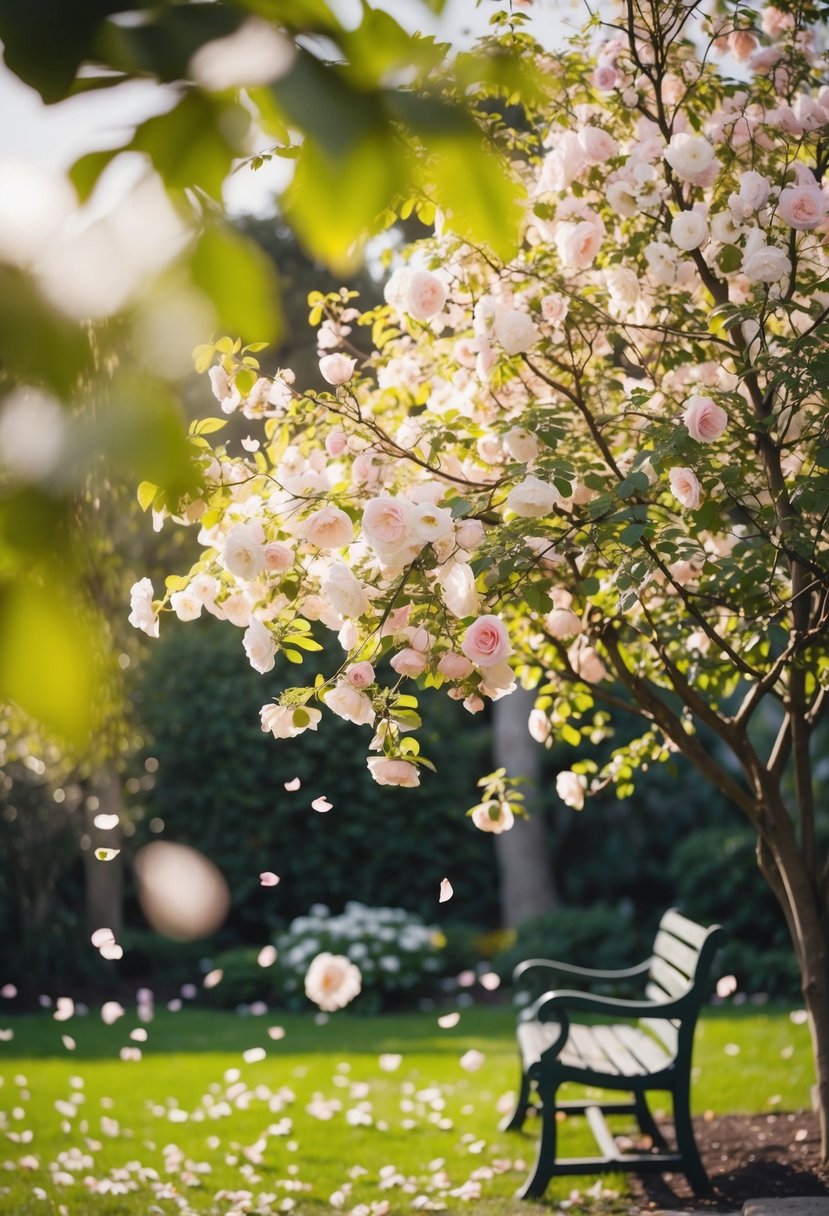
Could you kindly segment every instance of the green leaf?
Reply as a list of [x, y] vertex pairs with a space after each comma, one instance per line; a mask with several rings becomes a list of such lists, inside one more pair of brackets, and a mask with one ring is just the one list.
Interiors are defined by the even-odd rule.
[[193, 354], [194, 368], [197, 373], [202, 374], [208, 370], [212, 363], [216, 349], [213, 344], [200, 344], [194, 349]]
[[293, 634], [284, 636], [283, 642], [297, 647], [302, 650], [310, 652], [317, 652], [323, 650], [323, 646], [315, 640], [304, 634]]
[[138, 485], [137, 494], [138, 501], [143, 511], [147, 511], [152, 504], [158, 491], [158, 487], [152, 483], [147, 481], [143, 481]]
[[172, 110], [146, 120], [138, 126], [128, 149], [147, 154], [168, 188], [184, 190], [199, 186], [215, 199], [220, 199], [225, 179], [229, 173], [234, 159], [244, 154], [244, 137], [250, 118], [240, 105], [216, 99], [197, 91], [189, 91]]
[[73, 588], [65, 583], [41, 584], [21, 578], [14, 582], [0, 585], [0, 699], [15, 702], [49, 731], [79, 749], [88, 743], [103, 673], [102, 661], [96, 638], [101, 626]]
[[200, 420], [192, 425], [191, 433], [197, 435], [205, 435], [217, 432], [225, 428], [228, 420], [211, 417]]
[[241, 397], [245, 398], [255, 385], [257, 378], [256, 372], [249, 368], [242, 368], [235, 374], [234, 381], [234, 385], [238, 391]]
[[[191, 258], [191, 273], [194, 281], [212, 301], [222, 327], [245, 338], [268, 334], [271, 341], [278, 337], [281, 327], [281, 317], [276, 277], [272, 263], [259, 246], [226, 225], [213, 224], [203, 233]], [[221, 350], [221, 342], [215, 346]]]
[[563, 741], [573, 747], [581, 746], [582, 738], [580, 731], [565, 721], [558, 729], [558, 735]]
[[526, 192], [504, 160], [485, 147], [482, 134], [473, 122], [474, 131], [464, 137], [432, 138], [425, 142], [436, 158], [426, 168], [426, 176], [434, 182], [436, 198], [446, 215], [446, 228], [473, 242], [487, 246], [501, 259], [508, 261], [516, 254], [519, 244], [523, 202]]
[[302, 655], [298, 650], [287, 648], [289, 649], [283, 649], [282, 652], [287, 660], [293, 664], [300, 665], [303, 661]]

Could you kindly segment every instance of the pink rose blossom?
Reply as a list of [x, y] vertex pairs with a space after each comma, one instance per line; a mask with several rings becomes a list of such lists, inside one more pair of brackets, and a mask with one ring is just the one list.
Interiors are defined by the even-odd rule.
[[368, 757], [367, 762], [371, 775], [375, 782], [382, 785], [399, 786], [411, 788], [419, 786], [420, 779], [417, 767], [409, 761], [384, 757]]
[[330, 710], [345, 720], [357, 725], [374, 725], [375, 715], [370, 699], [348, 681], [343, 681], [325, 694], [325, 703]]
[[411, 543], [412, 520], [412, 505], [405, 500], [388, 496], [382, 496], [368, 501], [364, 509], [362, 522], [363, 532], [369, 544], [377, 551], [383, 550], [388, 551], [401, 550]]
[[423, 672], [426, 666], [426, 660], [421, 652], [409, 647], [400, 651], [391, 658], [390, 665], [400, 675], [411, 677], [415, 677]]
[[761, 21], [761, 28], [766, 35], [773, 38], [778, 38], [794, 24], [794, 18], [792, 14], [781, 10], [773, 6], [769, 5], [762, 10]]
[[330, 432], [325, 439], [325, 445], [328, 455], [335, 458], [342, 454], [346, 449], [347, 445], [347, 437], [344, 431], [338, 429]]
[[528, 729], [529, 733], [534, 740], [540, 743], [544, 743], [549, 737], [551, 732], [551, 724], [548, 715], [542, 710], [534, 708], [530, 713], [528, 721]]
[[371, 663], [367, 661], [360, 661], [349, 666], [346, 670], [345, 675], [349, 682], [357, 689], [363, 689], [371, 685], [375, 679], [375, 674], [374, 669]]
[[728, 38], [728, 48], [738, 63], [746, 63], [757, 48], [757, 37], [749, 30], [733, 30]]
[[424, 269], [411, 274], [404, 290], [404, 309], [415, 319], [424, 321], [441, 312], [445, 305], [447, 296], [446, 286], [440, 278]]
[[346, 383], [352, 378], [357, 362], [355, 358], [350, 358], [340, 353], [334, 353], [322, 357], [319, 361], [320, 372], [327, 383], [333, 386], [339, 386]]
[[480, 617], [467, 628], [462, 641], [462, 651], [471, 662], [482, 669], [503, 662], [511, 652], [509, 637], [505, 626], [499, 617], [491, 614]]
[[688, 399], [683, 415], [683, 421], [691, 438], [699, 442], [712, 442], [721, 436], [726, 429], [728, 418], [726, 412], [709, 397], [694, 395]]
[[499, 834], [512, 828], [514, 824], [514, 815], [507, 803], [494, 801], [477, 805], [472, 811], [471, 818], [474, 825], [481, 831]]
[[581, 679], [588, 683], [599, 683], [608, 676], [607, 670], [598, 652], [588, 643], [584, 637], [580, 637], [568, 649], [568, 660], [572, 668]]
[[482, 698], [475, 693], [466, 697], [463, 702], [464, 708], [471, 714], [476, 714], [480, 712], [484, 709], [484, 702]]
[[270, 572], [282, 573], [292, 568], [294, 557], [292, 549], [285, 543], [277, 541], [267, 543], [263, 550], [264, 568]]
[[316, 956], [311, 963], [305, 976], [304, 987], [306, 996], [322, 1010], [332, 1012], [350, 1003], [360, 992], [362, 979], [360, 971], [347, 957], [324, 952]]
[[782, 190], [779, 197], [778, 210], [781, 217], [788, 225], [797, 230], [807, 230], [818, 226], [825, 220], [827, 209], [827, 198], [817, 184], [789, 187]]
[[585, 799], [586, 779], [580, 775], [568, 770], [559, 772], [556, 779], [556, 791], [558, 795], [566, 805], [577, 810], [583, 809]]
[[689, 467], [674, 467], [669, 470], [669, 479], [672, 493], [679, 503], [684, 507], [691, 510], [695, 510], [699, 507], [701, 500], [701, 486], [695, 474]]
[[601, 246], [603, 234], [598, 225], [589, 221], [583, 221], [578, 223], [565, 223], [560, 225], [555, 240], [561, 262], [564, 267], [579, 269], [586, 269], [592, 265]]
[[437, 672], [452, 680], [463, 680], [473, 671], [473, 664], [464, 656], [450, 651], [442, 656], [437, 666]]
[[592, 84], [595, 89], [602, 92], [610, 92], [615, 88], [618, 78], [618, 74], [615, 68], [609, 63], [599, 63], [594, 72], [592, 78]]
[[325, 550], [340, 549], [349, 544], [353, 540], [354, 532], [352, 521], [346, 513], [336, 506], [328, 505], [315, 512], [302, 521], [301, 532], [302, 538], [317, 548]]
[[584, 630], [581, 620], [574, 612], [567, 608], [554, 608], [544, 619], [545, 626], [551, 637], [560, 640], [568, 639], [576, 636]]

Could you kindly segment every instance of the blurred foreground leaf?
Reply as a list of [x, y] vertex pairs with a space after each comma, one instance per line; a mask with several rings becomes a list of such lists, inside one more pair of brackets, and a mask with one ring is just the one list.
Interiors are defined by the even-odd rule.
[[73, 747], [82, 748], [88, 741], [93, 722], [95, 703], [103, 673], [101, 660], [93, 631], [93, 618], [76, 593], [64, 584], [56, 583], [40, 585], [26, 579], [0, 585], [0, 697], [12, 701]]
[[243, 341], [267, 335], [269, 343], [277, 340], [281, 330], [281, 317], [277, 280], [273, 265], [258, 245], [225, 225], [212, 225], [200, 237], [191, 259], [191, 273], [194, 281], [210, 299], [215, 308], [222, 331], [239, 335]]

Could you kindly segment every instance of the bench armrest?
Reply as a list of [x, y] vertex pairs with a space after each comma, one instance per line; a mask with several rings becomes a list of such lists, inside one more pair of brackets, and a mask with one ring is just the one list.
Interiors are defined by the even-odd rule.
[[633, 979], [647, 974], [651, 964], [650, 958], [641, 963], [628, 968], [613, 970], [599, 970], [581, 967], [553, 960], [543, 959], [529, 959], [518, 964], [513, 971], [513, 982], [516, 983], [523, 978], [528, 971], [535, 968], [554, 970], [563, 974], [590, 981], [609, 981]]
[[629, 1000], [566, 990], [547, 991], [522, 1012], [519, 1018], [523, 1021], [543, 1021], [556, 1020], [572, 1011], [599, 1014], [605, 1014], [628, 1019], [649, 1018], [681, 1018], [694, 1000], [693, 991], [673, 1000], [661, 1002], [642, 1000]]

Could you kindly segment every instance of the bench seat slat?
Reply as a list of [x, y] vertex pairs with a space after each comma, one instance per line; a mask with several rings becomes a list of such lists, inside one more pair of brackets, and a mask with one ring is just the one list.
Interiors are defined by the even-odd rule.
[[708, 933], [708, 929], [690, 920], [674, 909], [672, 909], [665, 913], [660, 922], [660, 928], [672, 934], [688, 944], [696, 951], [700, 949], [704, 942]]
[[667, 1067], [673, 1057], [645, 1031], [632, 1026], [622, 1024], [614, 1026], [615, 1033], [641, 1063], [643, 1072], [656, 1073]]
[[698, 951], [687, 945], [679, 939], [665, 931], [660, 929], [654, 941], [653, 951], [654, 955], [667, 961], [684, 974], [688, 976], [693, 976], [698, 960]]
[[692, 982], [688, 977], [660, 957], [654, 955], [650, 970], [650, 980], [661, 987], [670, 999], [678, 997], [687, 992]]

